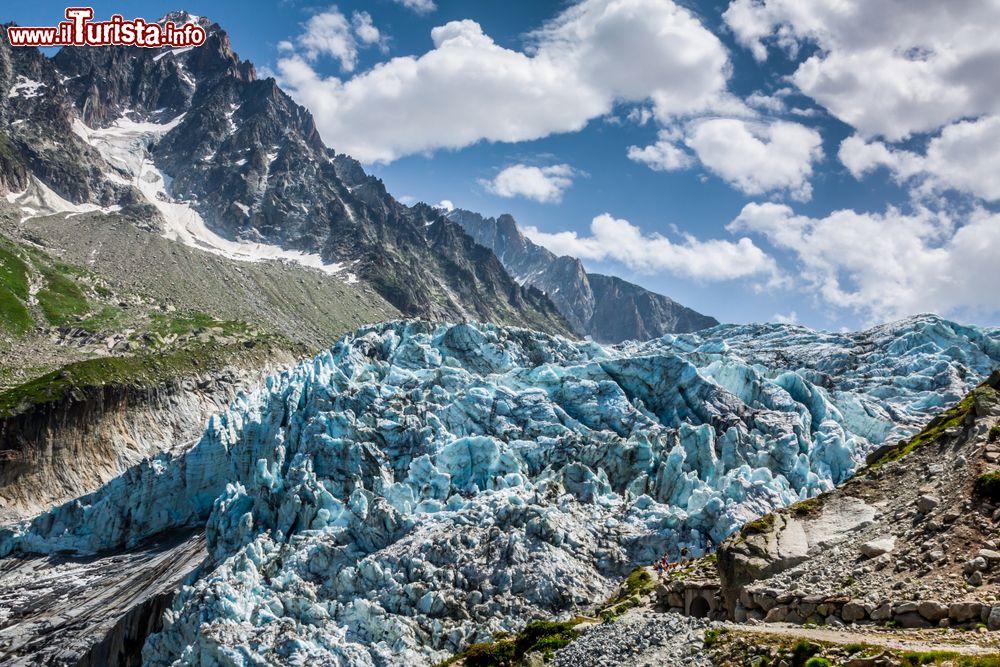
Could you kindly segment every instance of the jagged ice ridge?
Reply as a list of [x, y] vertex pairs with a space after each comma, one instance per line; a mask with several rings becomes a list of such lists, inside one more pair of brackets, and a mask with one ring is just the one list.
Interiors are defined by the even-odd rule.
[[601, 599], [632, 565], [687, 548], [697, 553], [763, 512], [832, 488], [856, 471], [872, 446], [906, 433], [999, 364], [1000, 332], [959, 326], [933, 317], [921, 317], [856, 334], [832, 334], [779, 325], [720, 326], [703, 332], [611, 347], [490, 325], [397, 322], [361, 329], [315, 359], [279, 374], [211, 420], [201, 440], [184, 454], [149, 459], [95, 492], [0, 533], [0, 554], [123, 549], [169, 528], [203, 525], [213, 560], [177, 594], [162, 631], [148, 639], [143, 656], [148, 665], [273, 663], [355, 665], [424, 664], [539, 615], [555, 614]]

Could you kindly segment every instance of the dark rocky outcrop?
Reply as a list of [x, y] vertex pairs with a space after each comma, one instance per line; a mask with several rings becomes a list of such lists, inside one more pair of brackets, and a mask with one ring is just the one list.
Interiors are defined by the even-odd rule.
[[210, 567], [203, 532], [180, 530], [128, 550], [86, 557], [58, 556], [4, 559], [0, 564], [0, 599], [11, 615], [0, 619], [0, 663], [23, 665], [74, 665], [110, 667], [129, 667], [142, 664], [142, 648], [147, 637], [162, 626], [163, 613], [170, 603], [178, 586], [201, 567]]

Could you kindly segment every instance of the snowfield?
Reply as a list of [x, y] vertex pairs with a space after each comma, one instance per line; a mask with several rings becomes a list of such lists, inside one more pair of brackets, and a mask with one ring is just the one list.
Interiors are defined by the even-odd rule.
[[[165, 222], [163, 236], [191, 247], [239, 261], [253, 262], [268, 261], [287, 261], [317, 269], [329, 275], [340, 275], [346, 266], [342, 263], [325, 263], [319, 254], [284, 249], [276, 245], [231, 240], [223, 237], [210, 228], [202, 216], [190, 202], [174, 200], [170, 187], [171, 178], [156, 167], [150, 155], [150, 148], [164, 136], [183, 121], [184, 113], [165, 123], [141, 122], [132, 121], [126, 114], [107, 128], [91, 129], [78, 119], [74, 119], [73, 132], [98, 151], [113, 171], [105, 175], [115, 182], [134, 185], [149, 203], [156, 207]], [[339, 276], [348, 284], [359, 282], [353, 274]], [[245, 214], [249, 215], [249, 208], [241, 207]]]
[[697, 554], [763, 512], [830, 489], [852, 475], [872, 447], [908, 432], [1000, 365], [1000, 334], [925, 316], [855, 334], [830, 334], [784, 325], [720, 326], [705, 332], [609, 347], [492, 325], [397, 322], [361, 329], [315, 359], [282, 373], [211, 420], [201, 440], [184, 454], [159, 456], [134, 468], [96, 492], [0, 533], [0, 554], [122, 549], [173, 526], [204, 526], [214, 564], [179, 592], [160, 632], [147, 640], [143, 658], [148, 665], [281, 664], [383, 665], [428, 664], [501, 630], [514, 630], [534, 616], [560, 614], [601, 600], [632, 566], [686, 548]]

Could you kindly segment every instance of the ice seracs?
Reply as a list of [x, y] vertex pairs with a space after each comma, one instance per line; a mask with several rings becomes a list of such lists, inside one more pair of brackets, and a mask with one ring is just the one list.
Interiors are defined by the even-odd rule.
[[318, 357], [276, 376], [211, 421], [201, 441], [181, 455], [161, 455], [134, 468], [104, 488], [0, 534], [0, 552], [102, 551], [130, 545], [175, 526], [204, 526], [214, 566], [179, 591], [160, 631], [144, 647], [146, 664], [283, 663], [353, 665], [427, 664], [500, 630], [512, 630], [533, 616], [561, 613], [602, 598], [633, 565], [685, 549], [698, 554], [755, 515], [826, 490], [848, 478], [881, 439], [913, 428], [926, 414], [1000, 363], [999, 334], [925, 317], [855, 335], [823, 334], [795, 327], [718, 327], [707, 332], [611, 347], [489, 325], [398, 322], [361, 329]]

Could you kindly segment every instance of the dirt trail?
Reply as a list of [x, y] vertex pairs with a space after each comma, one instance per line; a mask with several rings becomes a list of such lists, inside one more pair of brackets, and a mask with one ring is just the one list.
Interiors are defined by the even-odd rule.
[[780, 624], [757, 625], [753, 626], [729, 622], [724, 626], [732, 632], [785, 637], [842, 645], [862, 643], [898, 651], [926, 652], [931, 651], [947, 651], [965, 655], [979, 655], [1000, 653], [1000, 643], [994, 633], [984, 634], [968, 632], [950, 633], [941, 630], [915, 631], [876, 631], [872, 629], [828, 628], [808, 628], [796, 625]]

